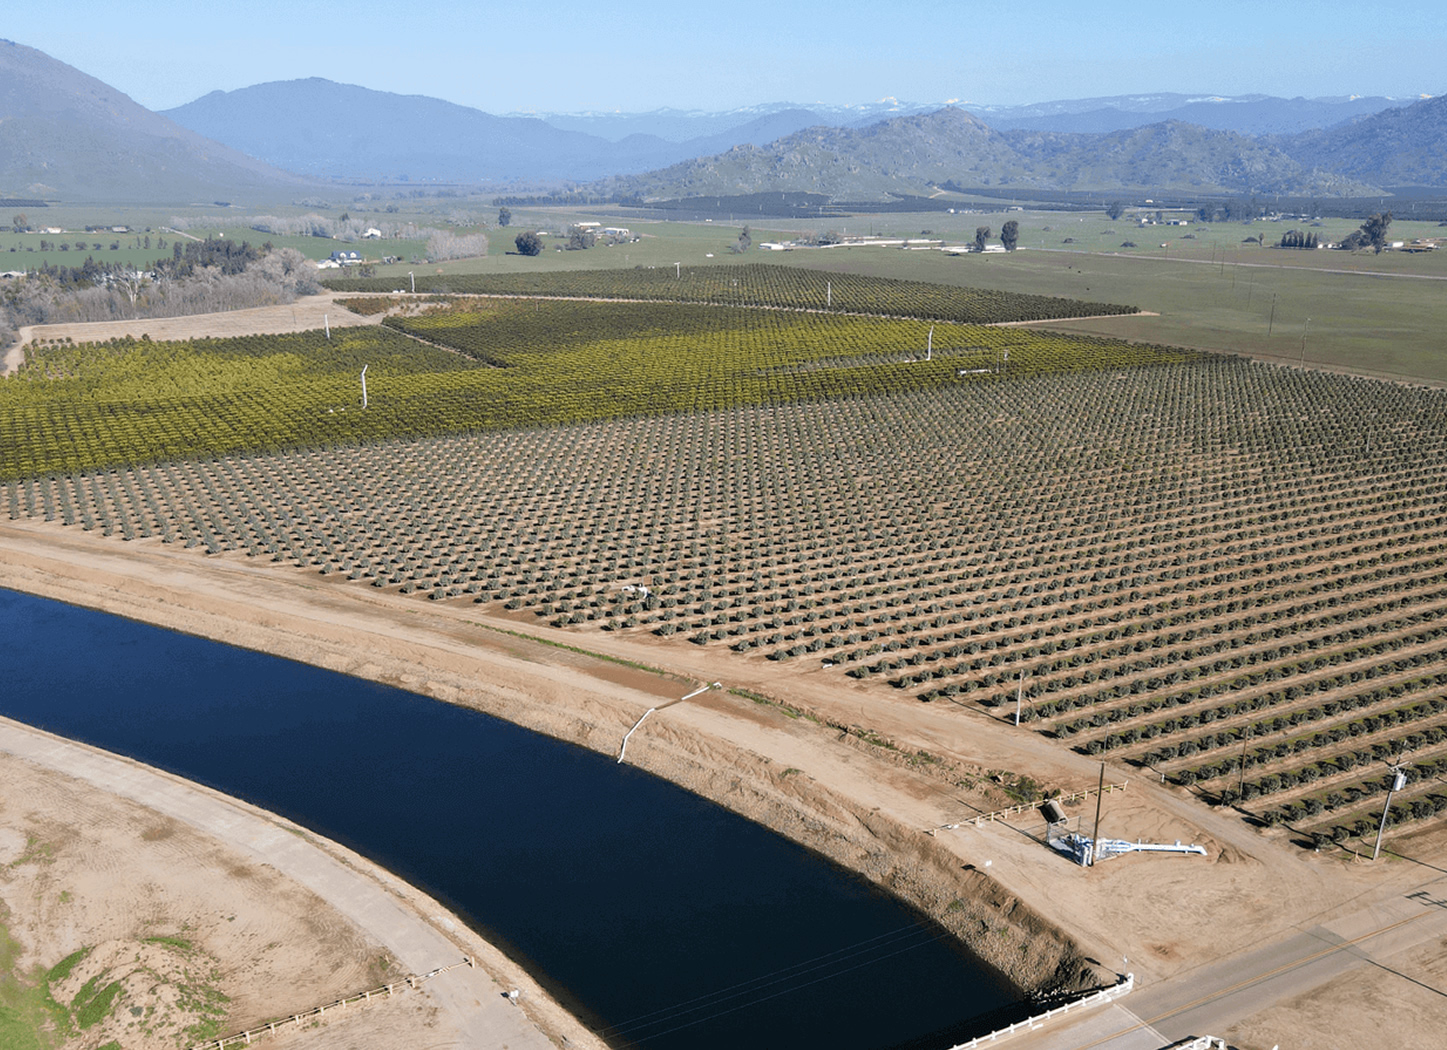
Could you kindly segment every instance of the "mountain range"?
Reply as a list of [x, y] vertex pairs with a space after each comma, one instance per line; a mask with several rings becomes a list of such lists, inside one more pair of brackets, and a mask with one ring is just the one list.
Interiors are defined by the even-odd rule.
[[[1362, 196], [1379, 192], [1378, 167], [1359, 162], [1359, 177], [1344, 176], [1327, 167], [1307, 166], [1287, 152], [1290, 141], [1274, 142], [1171, 120], [1107, 134], [996, 131], [968, 112], [950, 107], [927, 114], [896, 118], [860, 129], [811, 128], [762, 147], [744, 146], [641, 175], [613, 178], [605, 183], [609, 194], [646, 199], [806, 190], [833, 198], [858, 200], [916, 193], [946, 183], [965, 187], [1067, 190], [1175, 190], [1204, 194], [1269, 194], [1319, 196]], [[1447, 130], [1446, 99], [1417, 104], [1434, 108], [1402, 120], [1401, 138], [1411, 138], [1410, 128], [1423, 123]], [[1363, 135], [1369, 117], [1312, 141], [1315, 154], [1329, 160], [1341, 135]], [[1441, 182], [1444, 153], [1421, 157]], [[1405, 163], [1391, 170], [1408, 174]]]
[[275, 188], [301, 184], [298, 178], [202, 136], [140, 106], [123, 93], [35, 49], [0, 40], [0, 195], [23, 198], [65, 198], [75, 200], [180, 201], [207, 200], [265, 187]]
[[769, 105], [719, 113], [661, 110], [648, 114], [494, 115], [434, 98], [381, 92], [315, 78], [216, 92], [164, 113], [151, 113], [120, 92], [32, 48], [0, 41], [0, 196], [174, 202], [292, 191], [329, 182], [439, 182], [543, 190], [561, 185], [588, 194], [659, 198], [783, 191], [856, 201], [927, 192], [940, 185], [1079, 191], [1172, 190], [1199, 194], [1368, 195], [1388, 186], [1447, 186], [1447, 98], [1427, 97], [1406, 106], [1384, 98], [1284, 99], [1157, 94], [1043, 103], [1032, 107], [940, 107], [893, 100], [852, 107]]

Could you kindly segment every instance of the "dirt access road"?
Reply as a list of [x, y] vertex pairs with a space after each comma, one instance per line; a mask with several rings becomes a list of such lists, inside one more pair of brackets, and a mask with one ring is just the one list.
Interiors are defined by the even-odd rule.
[[[0, 522], [0, 583], [365, 677], [476, 708], [612, 755], [642, 713], [716, 679], [778, 700], [764, 704], [720, 689], [654, 713], [629, 740], [628, 759], [839, 860], [932, 914], [1023, 984], [1039, 984], [1135, 971], [1140, 1002], [1155, 988], [1185, 987], [1232, 962], [1314, 930], [1349, 927], [1364, 912], [1391, 907], [1424, 884], [1422, 863], [1442, 865], [1447, 839], [1441, 833], [1405, 837], [1393, 848], [1418, 860], [1352, 864], [1338, 854], [1311, 854], [1287, 843], [1284, 831], [1259, 832], [1127, 767], [1108, 770], [1108, 780], [1130, 779], [1129, 789], [1106, 798], [1102, 835], [1203, 844], [1209, 857], [1124, 857], [1085, 871], [1044, 848], [1037, 814], [986, 826], [940, 827], [1011, 801], [1002, 786], [1020, 772], [1067, 791], [1094, 785], [1100, 766], [1004, 721], [951, 704], [926, 705], [813, 672], [672, 643], [554, 630], [527, 618], [487, 615], [469, 603], [427, 602], [233, 554], [208, 556], [151, 541], [123, 542], [59, 524]], [[1263, 997], [1231, 1000], [1210, 1018], [1243, 1034], [1240, 1046], [1307, 1045], [1306, 1032], [1329, 1044], [1338, 977], [1320, 971], [1311, 986], [1283, 985]], [[1386, 964], [1366, 952], [1342, 952], [1356, 987], [1423, 995], [1420, 1009], [1395, 1012], [1374, 1032], [1385, 1042], [1421, 1046], [1426, 1026], [1447, 1024], [1447, 998], [1421, 989], [1441, 985], [1420, 953], [1437, 942], [1421, 942], [1394, 952]], [[576, 646], [660, 670], [654, 673], [548, 644]], [[1093, 817], [1094, 802], [1071, 811]]]

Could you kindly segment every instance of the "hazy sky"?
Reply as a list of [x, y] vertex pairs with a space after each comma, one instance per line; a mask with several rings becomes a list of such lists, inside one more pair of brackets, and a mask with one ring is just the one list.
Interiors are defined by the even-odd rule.
[[384, 0], [256, 0], [215, 6], [180, 0], [53, 0], [49, 3], [7, 4], [0, 35], [39, 49], [118, 88], [152, 109], [172, 108], [214, 90], [312, 76], [393, 92], [429, 95], [492, 112], [683, 108], [722, 109], [773, 101], [859, 103], [890, 96], [917, 102], [1015, 103], [1158, 91], [1297, 96], [1362, 94], [1402, 96], [1447, 91], [1447, 2], [1288, 0], [1081, 3], [1050, 0], [895, 2], [740, 0], [708, 4], [653, 0], [493, 2]]

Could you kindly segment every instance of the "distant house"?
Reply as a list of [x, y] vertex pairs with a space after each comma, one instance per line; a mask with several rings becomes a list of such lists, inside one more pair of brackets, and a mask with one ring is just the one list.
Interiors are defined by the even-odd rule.
[[361, 253], [353, 249], [344, 249], [331, 252], [329, 259], [340, 266], [345, 266], [357, 264], [362, 261]]
[[382, 235], [381, 230], [374, 228], [367, 228], [362, 235], [363, 239], [381, 239]]
[[602, 230], [603, 236], [625, 239], [631, 236], [631, 232], [629, 228], [611, 227], [607, 227]]

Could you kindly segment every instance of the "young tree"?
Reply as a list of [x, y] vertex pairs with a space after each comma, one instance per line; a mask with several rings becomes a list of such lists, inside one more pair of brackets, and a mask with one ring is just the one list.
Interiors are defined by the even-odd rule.
[[1000, 233], [1003, 244], [1007, 251], [1014, 251], [1018, 241], [1019, 225], [1017, 220], [1009, 220], [1003, 224]]
[[752, 243], [751, 232], [748, 226], [745, 226], [739, 236], [733, 250], [738, 253], [743, 253], [748, 251], [751, 247]]
[[1106, 207], [1105, 212], [1112, 221], [1118, 220], [1125, 211], [1125, 205], [1119, 201], [1113, 201]]
[[511, 209], [503, 205], [499, 210], [497, 222], [500, 227], [506, 227], [510, 225], [512, 217]]
[[523, 255], [530, 256], [536, 256], [541, 253], [543, 246], [541, 238], [534, 231], [525, 231], [515, 237], [515, 245], [518, 252]]
[[28, 231], [28, 217], [23, 213], [18, 213], [12, 217], [12, 223], [13, 231], [18, 233]]
[[975, 239], [975, 247], [977, 251], [983, 251], [986, 245], [986, 242], [991, 235], [991, 229], [987, 226], [980, 226], [976, 228]]

